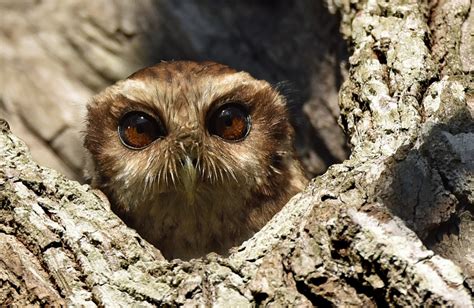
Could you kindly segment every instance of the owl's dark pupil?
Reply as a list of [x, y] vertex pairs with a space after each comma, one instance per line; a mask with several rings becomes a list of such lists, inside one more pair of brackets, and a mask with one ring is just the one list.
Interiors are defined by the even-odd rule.
[[151, 128], [150, 122], [147, 120], [142, 116], [140, 116], [137, 120], [135, 124], [136, 129], [138, 133], [142, 134], [147, 131], [147, 128]]
[[228, 112], [225, 112], [224, 116], [223, 114], [224, 120], [224, 122], [226, 126], [232, 126], [233, 121], [232, 114], [231, 116]]

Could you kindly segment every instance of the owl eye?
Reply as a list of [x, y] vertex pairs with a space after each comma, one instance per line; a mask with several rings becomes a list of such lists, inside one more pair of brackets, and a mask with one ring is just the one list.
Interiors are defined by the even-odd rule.
[[234, 103], [229, 103], [220, 107], [211, 114], [208, 123], [208, 127], [209, 131], [212, 135], [216, 135], [228, 141], [239, 141], [246, 137], [250, 129], [250, 117], [246, 108], [240, 104]]
[[119, 121], [118, 130], [120, 139], [125, 146], [134, 149], [143, 149], [157, 139], [165, 135], [165, 129], [160, 121], [143, 112], [131, 112], [124, 115]]

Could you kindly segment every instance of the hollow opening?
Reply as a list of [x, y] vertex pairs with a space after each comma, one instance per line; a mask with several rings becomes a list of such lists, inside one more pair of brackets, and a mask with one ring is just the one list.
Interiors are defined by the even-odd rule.
[[189, 59], [199, 61], [210, 60], [228, 65], [238, 70], [248, 71], [255, 78], [269, 81], [273, 85], [287, 98], [292, 123], [296, 133], [295, 148], [308, 178], [323, 174], [330, 165], [341, 162], [349, 156], [349, 149], [346, 137], [338, 123], [339, 114], [338, 99], [338, 92], [347, 74], [348, 53], [346, 44], [339, 32], [340, 19], [330, 13], [321, 1], [306, 0], [302, 1], [263, 1], [230, 1], [222, 3], [210, 1], [198, 2], [165, 2], [164, 8], [173, 17], [181, 32], [188, 38], [189, 48], [179, 56], [174, 50], [156, 53], [149, 60], [150, 64], [163, 59], [168, 60]]

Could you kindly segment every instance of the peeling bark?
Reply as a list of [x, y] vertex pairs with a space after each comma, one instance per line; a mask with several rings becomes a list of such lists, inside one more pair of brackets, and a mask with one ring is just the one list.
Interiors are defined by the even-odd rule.
[[259, 232], [225, 257], [213, 254], [187, 262], [165, 260], [158, 251], [125, 226], [111, 211], [104, 195], [33, 162], [24, 144], [3, 123], [0, 135], [0, 298], [6, 304], [132, 305], [227, 304], [253, 305], [414, 306], [452, 305], [462, 307], [472, 307], [473, 285], [473, 198], [474, 90], [471, 70], [467, 71], [469, 58], [461, 55], [466, 50], [473, 50], [471, 37], [462, 33], [473, 27], [468, 4], [457, 1], [444, 1], [430, 7], [428, 2], [367, 2], [333, 1], [328, 6], [342, 15], [342, 31], [352, 47], [350, 75], [340, 91], [341, 124], [349, 134], [353, 150], [350, 159], [330, 167], [326, 173], [314, 179], [304, 191], [296, 196]]

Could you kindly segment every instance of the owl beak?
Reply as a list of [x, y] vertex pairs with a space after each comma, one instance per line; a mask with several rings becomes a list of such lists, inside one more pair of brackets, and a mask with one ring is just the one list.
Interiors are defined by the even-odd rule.
[[183, 165], [181, 177], [187, 199], [190, 204], [194, 203], [195, 199], [195, 194], [198, 175], [196, 167], [194, 162], [192, 158], [186, 155], [182, 161]]

